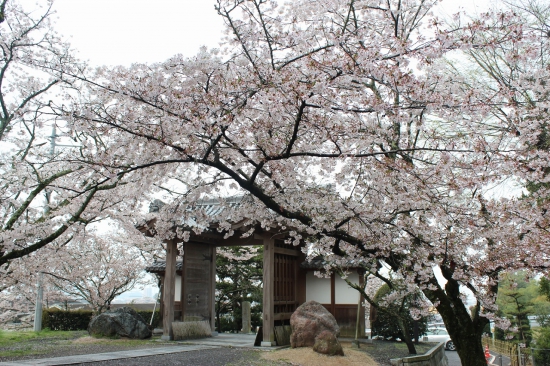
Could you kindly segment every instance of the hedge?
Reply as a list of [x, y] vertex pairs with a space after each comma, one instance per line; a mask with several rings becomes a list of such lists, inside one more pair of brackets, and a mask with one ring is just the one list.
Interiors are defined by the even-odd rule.
[[65, 311], [52, 308], [43, 311], [42, 324], [43, 328], [48, 328], [52, 330], [60, 330], [64, 331], [75, 330], [87, 330], [90, 321], [93, 315], [92, 311], [81, 310], [71, 311]]
[[[60, 330], [64, 331], [75, 330], [87, 330], [89, 324], [93, 316], [93, 312], [85, 310], [66, 311], [53, 308], [43, 310], [42, 323], [43, 328], [48, 328], [52, 330]], [[141, 315], [147, 324], [151, 322], [152, 311], [137, 311], [137, 313]], [[153, 319], [152, 327], [155, 328], [161, 323], [161, 316], [159, 311], [155, 311]]]
[[[157, 309], [153, 317], [153, 321], [151, 325], [153, 329], [159, 327], [159, 325], [162, 326], [162, 318], [160, 313]], [[137, 311], [137, 313], [141, 315], [148, 325], [151, 321], [152, 311]]]

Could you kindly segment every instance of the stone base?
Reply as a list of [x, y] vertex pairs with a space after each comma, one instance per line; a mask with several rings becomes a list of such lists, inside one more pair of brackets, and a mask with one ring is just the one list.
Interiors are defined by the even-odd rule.
[[264, 341], [261, 342], [261, 347], [271, 347], [275, 345], [274, 342]]
[[169, 341], [173, 340], [172, 337], [171, 337], [168, 335], [162, 335], [161, 338], [161, 340], [165, 341]]
[[212, 335], [211, 333], [212, 337], [218, 336], [220, 334], [216, 331], [212, 331]]

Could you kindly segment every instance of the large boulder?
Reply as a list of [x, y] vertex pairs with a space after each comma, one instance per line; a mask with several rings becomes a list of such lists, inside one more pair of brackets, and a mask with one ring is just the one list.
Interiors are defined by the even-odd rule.
[[341, 345], [338, 340], [334, 335], [334, 334], [330, 332], [325, 330], [320, 333], [315, 339], [315, 343], [313, 347], [313, 350], [318, 353], [333, 356], [337, 355], [344, 356], [344, 353]]
[[340, 334], [340, 329], [333, 315], [323, 306], [317, 302], [313, 301], [309, 301], [298, 307], [291, 317], [290, 322], [292, 332], [290, 341], [292, 348], [301, 347], [313, 347], [315, 343], [315, 339], [321, 332], [326, 331], [330, 332], [336, 339]]
[[129, 307], [123, 307], [113, 311], [109, 311], [101, 314], [93, 318], [92, 319], [88, 326], [88, 331], [91, 336], [102, 336], [111, 337], [115, 336], [126, 337], [136, 339], [143, 339], [151, 337], [152, 333], [150, 329], [144, 320], [136, 311]]

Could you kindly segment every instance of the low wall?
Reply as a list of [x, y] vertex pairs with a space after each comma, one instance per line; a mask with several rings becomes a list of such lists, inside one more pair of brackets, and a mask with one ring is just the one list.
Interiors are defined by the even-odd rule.
[[448, 362], [447, 358], [445, 354], [445, 342], [441, 342], [441, 343], [429, 350], [425, 354], [397, 359], [391, 359], [392, 366], [447, 366]]

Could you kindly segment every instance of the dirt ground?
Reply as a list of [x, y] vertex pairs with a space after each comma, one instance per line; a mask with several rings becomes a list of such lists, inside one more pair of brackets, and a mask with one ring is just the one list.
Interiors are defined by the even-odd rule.
[[312, 348], [288, 348], [271, 352], [265, 352], [261, 358], [272, 361], [285, 361], [292, 365], [309, 366], [316, 366], [320, 365], [327, 366], [353, 366], [358, 365], [373, 366], [378, 365], [371, 357], [364, 352], [351, 348], [351, 343], [341, 343], [344, 350], [344, 356], [328, 356], [319, 354], [313, 351]]

